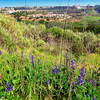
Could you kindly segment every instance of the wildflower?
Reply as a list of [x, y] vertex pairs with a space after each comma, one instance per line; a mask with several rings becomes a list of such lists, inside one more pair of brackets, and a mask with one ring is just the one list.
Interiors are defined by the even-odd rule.
[[92, 100], [96, 100], [97, 99], [93, 97]]
[[8, 92], [13, 90], [13, 87], [8, 83], [6, 83], [6, 86], [5, 91]]
[[40, 64], [40, 59], [38, 59], [38, 64]]
[[95, 79], [92, 83], [92, 85], [96, 85], [96, 81]]
[[47, 86], [50, 82], [50, 80], [47, 80], [46, 83]]
[[85, 94], [88, 98], [89, 95], [88, 92], [85, 92]]
[[84, 83], [81, 76], [78, 76], [78, 84], [80, 85], [84, 84]]
[[31, 59], [31, 63], [34, 64], [34, 56], [32, 54]]
[[86, 80], [86, 82], [90, 82], [90, 80]]
[[85, 72], [85, 70], [83, 66], [80, 71], [80, 75], [83, 77]]
[[75, 61], [73, 60], [71, 60], [70, 65], [71, 69], [75, 69]]
[[66, 60], [70, 59], [69, 58], [67, 54], [66, 55]]
[[74, 66], [75, 65], [75, 61], [73, 60], [71, 60], [71, 64], [69, 65]]
[[52, 69], [52, 73], [55, 74], [57, 74], [59, 72], [57, 68], [58, 67], [56, 67]]
[[65, 59], [67, 63], [69, 58], [67, 54], [66, 53], [65, 58]]

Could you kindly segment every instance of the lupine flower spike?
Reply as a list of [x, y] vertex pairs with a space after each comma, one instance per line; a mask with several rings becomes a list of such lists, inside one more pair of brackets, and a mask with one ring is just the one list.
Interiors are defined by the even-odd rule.
[[85, 94], [88, 98], [89, 95], [88, 92], [85, 92]]
[[5, 91], [8, 92], [13, 90], [13, 87], [9, 84], [11, 83], [6, 83]]
[[85, 70], [83, 66], [80, 71], [80, 76], [83, 77], [85, 73]]
[[68, 57], [67, 53], [65, 56], [66, 62], [68, 62], [69, 57]]
[[86, 80], [86, 82], [90, 82], [90, 80]]
[[75, 65], [75, 61], [73, 60], [71, 60], [71, 66], [74, 66]]
[[84, 83], [81, 76], [78, 76], [78, 84], [80, 85], [84, 84]]
[[38, 59], [38, 64], [40, 64], [40, 59]]
[[31, 58], [31, 62], [34, 66], [34, 56], [32, 54]]
[[72, 69], [75, 69], [75, 61], [73, 60], [71, 60], [70, 65]]
[[96, 85], [96, 81], [95, 79], [92, 83], [93, 86]]
[[55, 74], [57, 74], [59, 72], [57, 68], [58, 67], [56, 67], [52, 69], [52, 73]]

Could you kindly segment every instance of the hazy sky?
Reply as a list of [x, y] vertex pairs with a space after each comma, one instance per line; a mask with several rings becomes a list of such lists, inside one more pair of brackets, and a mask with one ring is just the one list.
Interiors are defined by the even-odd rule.
[[[62, 6], [69, 5], [73, 5], [77, 4], [84, 5], [90, 4], [91, 5], [100, 5], [100, 0], [26, 0], [26, 5], [29, 6], [60, 6], [64, 5]], [[4, 7], [7, 6], [5, 7], [14, 6], [25, 6], [25, 0], [0, 0], [0, 7]]]

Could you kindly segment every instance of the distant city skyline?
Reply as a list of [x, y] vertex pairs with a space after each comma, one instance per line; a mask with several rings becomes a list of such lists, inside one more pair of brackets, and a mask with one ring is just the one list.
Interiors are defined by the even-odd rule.
[[100, 5], [100, 0], [0, 0], [0, 7], [16, 7], [20, 6], [18, 7], [23, 6], [32, 6], [30, 7], [35, 6], [65, 6], [72, 5], [70, 6], [75, 5], [79, 5], [84, 6], [89, 4], [90, 5]]

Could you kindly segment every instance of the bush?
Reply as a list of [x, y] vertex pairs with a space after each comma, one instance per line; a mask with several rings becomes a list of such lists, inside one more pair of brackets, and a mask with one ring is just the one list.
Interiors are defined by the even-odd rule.
[[83, 32], [82, 38], [84, 47], [85, 47], [87, 52], [93, 52], [93, 48], [94, 42], [95, 42], [97, 38], [93, 33], [89, 32], [87, 33], [86, 31], [84, 34]]
[[49, 29], [48, 30], [47, 32], [52, 34], [53, 35], [58, 38], [62, 36], [63, 36], [64, 32], [64, 30], [60, 28], [57, 27], [53, 27]]

